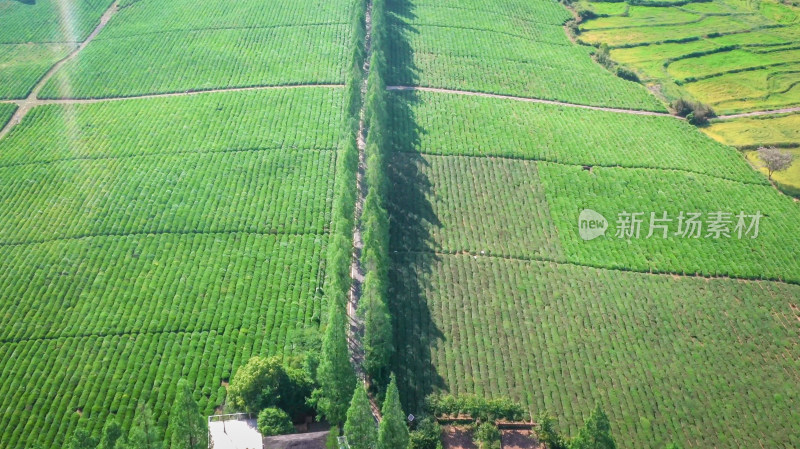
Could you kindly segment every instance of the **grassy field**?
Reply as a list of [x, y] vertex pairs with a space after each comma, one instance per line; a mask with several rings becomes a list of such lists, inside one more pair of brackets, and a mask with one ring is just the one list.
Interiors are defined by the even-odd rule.
[[[522, 1], [490, 2], [483, 0], [465, 2], [408, 3], [399, 1], [390, 3], [393, 31], [396, 35], [392, 41], [391, 58], [396, 63], [387, 83], [399, 85], [416, 85], [559, 100], [575, 103], [661, 111], [664, 107], [640, 85], [620, 79], [592, 61], [586, 48], [571, 45], [561, 25], [571, 16], [555, 2], [526, 2]], [[592, 89], [594, 83], [603, 83], [604, 89]]]

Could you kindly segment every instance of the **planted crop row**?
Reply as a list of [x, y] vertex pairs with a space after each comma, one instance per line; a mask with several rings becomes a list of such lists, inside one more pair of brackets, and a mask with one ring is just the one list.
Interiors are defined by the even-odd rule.
[[398, 111], [409, 109], [413, 111], [415, 123], [405, 120], [401, 112], [393, 112], [396, 151], [416, 151], [446, 155], [495, 156], [552, 161], [567, 164], [680, 169], [754, 183], [764, 183], [763, 177], [756, 174], [735, 150], [711, 141], [695, 131], [687, 123], [668, 117], [650, 117], [513, 101], [435, 93], [417, 92], [392, 94], [393, 106]]
[[256, 0], [247, 0], [232, 2], [221, 0], [211, 0], [200, 3], [187, 0], [174, 0], [167, 2], [155, 2], [142, 0], [123, 8], [98, 38], [98, 40], [139, 35], [148, 35], [156, 39], [165, 32], [195, 30], [205, 29], [287, 27], [298, 25], [325, 24], [350, 24], [352, 1], [347, 0], [335, 0], [323, 2], [312, 0], [281, 0], [271, 1], [268, 7]]
[[718, 140], [732, 146], [755, 149], [762, 145], [789, 146], [800, 146], [800, 114], [789, 114], [791, 115], [745, 118], [715, 122], [702, 130], [708, 134]]
[[233, 327], [186, 333], [176, 332], [98, 337], [72, 338], [0, 344], [0, 374], [5, 381], [0, 386], [0, 407], [4, 412], [0, 417], [0, 442], [5, 449], [25, 449], [36, 446], [61, 449], [82, 414], [91, 430], [98, 432], [109, 413], [114, 413], [125, 429], [130, 427], [138, 401], [146, 401], [153, 409], [158, 424], [164, 428], [178, 379], [185, 378], [194, 391], [203, 414], [208, 415], [224, 400], [225, 390], [220, 381], [230, 379], [232, 372], [252, 355], [280, 355], [285, 347], [289, 353], [291, 345], [301, 343], [304, 329], [317, 330], [314, 323], [292, 322], [293, 334], [278, 342], [256, 332], [245, 332]]
[[171, 234], [90, 238], [2, 248], [2, 274], [0, 278], [0, 291], [4, 292], [0, 305], [4, 313], [4, 325], [0, 334], [0, 341], [7, 342], [31, 339], [146, 332], [151, 333], [233, 328], [263, 336], [273, 342], [282, 341], [295, 325], [319, 318], [320, 261], [327, 239], [323, 236], [279, 236], [245, 233], [220, 233], [216, 234]]
[[152, 35], [94, 41], [76, 57], [65, 64], [45, 86], [41, 93], [42, 98], [93, 98], [120, 97], [159, 93], [234, 87], [275, 86], [298, 84], [343, 84], [348, 49], [349, 25], [312, 25], [283, 28], [225, 29], [175, 32], [160, 35], [156, 38]]
[[102, 14], [113, 2], [109, 0], [82, 0], [63, 3], [56, 0], [41, 0], [33, 2], [21, 1], [4, 2], [0, 22], [0, 44], [11, 43], [46, 42], [82, 42], [97, 25]]
[[[565, 19], [557, 23], [551, 13], [542, 17], [543, 22], [519, 22], [520, 16], [504, 14], [510, 5], [519, 4], [511, 1], [495, 2], [475, 0], [453, 11], [452, 17], [439, 13], [426, 15], [424, 7], [421, 18], [412, 11], [397, 10], [393, 26], [403, 39], [394, 39], [389, 53], [392, 60], [398, 62], [390, 73], [387, 82], [396, 85], [417, 85], [550, 99], [585, 104], [612, 106], [649, 110], [663, 110], [663, 106], [640, 85], [620, 79], [592, 61], [587, 49], [571, 44], [563, 30], [556, 25], [561, 25]], [[463, 27], [453, 23], [454, 18], [476, 26]], [[602, 83], [605, 89], [595, 89], [596, 83]], [[493, 12], [497, 13], [493, 21], [488, 14]], [[524, 31], [510, 32], [514, 27]], [[392, 8], [404, 8], [401, 4]]]
[[[423, 0], [412, 3], [415, 14], [420, 17], [424, 17], [435, 9], [451, 10], [450, 16], [463, 17], [469, 24], [471, 20], [481, 20], [481, 23], [490, 27], [502, 25], [496, 21], [492, 20], [495, 16], [502, 16], [501, 21], [507, 21], [511, 19], [520, 23], [534, 22], [539, 24], [544, 23], [555, 25], [561, 25], [572, 16], [565, 9], [554, 3], [537, 1], [533, 2], [521, 0], [505, 0], [501, 2], [488, 2], [484, 0], [470, 0], [466, 1], [452, 0], [437, 1], [433, 0]], [[483, 18], [478, 17], [478, 13], [484, 13]]]
[[216, 153], [190, 154], [112, 159], [93, 161], [79, 160], [37, 165], [25, 165], [0, 169], [0, 189], [3, 199], [0, 205], [0, 245], [27, 243], [57, 238], [71, 238], [90, 235], [115, 235], [137, 233], [204, 233], [219, 232], [310, 233], [321, 234], [328, 231], [336, 154], [331, 151], [265, 149]]
[[25, 98], [43, 75], [58, 61], [67, 56], [74, 47], [70, 44], [34, 44], [30, 43], [17, 45], [11, 44], [0, 44], [0, 99], [14, 99]]
[[486, 257], [417, 255], [396, 257], [392, 301], [398, 341], [397, 369], [407, 409], [415, 411], [427, 394], [445, 389], [454, 395], [477, 394], [486, 397], [508, 396], [523, 401], [535, 413], [548, 410], [558, 416], [563, 432], [573, 434], [595, 403], [601, 403], [610, 418], [615, 438], [627, 447], [664, 447], [674, 441], [685, 447], [792, 447], [800, 444], [798, 355], [800, 351], [796, 336], [800, 328], [798, 313], [786, 299], [800, 297], [799, 287], [778, 283], [696, 279], [622, 272], [550, 263], [514, 261]]
[[17, 108], [17, 106], [13, 104], [0, 103], [0, 129], [2, 129], [5, 124], [10, 120]]
[[[800, 219], [800, 211], [790, 198], [777, 194], [771, 186], [758, 186], [679, 172], [616, 168], [595, 168], [590, 172], [580, 168], [540, 162], [538, 169], [567, 261], [583, 264], [627, 270], [726, 276], [756, 279], [777, 279], [800, 283], [800, 263], [795, 255], [800, 249], [793, 233]], [[578, 218], [581, 210], [588, 208], [600, 213], [609, 221], [609, 227], [605, 236], [587, 242], [580, 238], [578, 231]], [[639, 237], [617, 238], [619, 213], [641, 212], [644, 219]], [[698, 238], [678, 236], [680, 213], [700, 213], [703, 223]], [[734, 217], [741, 212], [750, 215], [760, 212], [759, 231], [756, 239], [751, 232], [738, 239], [735, 227], [739, 221]], [[716, 212], [729, 213], [728, 238], [719, 234], [709, 236], [709, 215]], [[662, 219], [664, 211], [671, 222], [661, 223], [670, 226], [667, 239], [659, 228], [648, 238], [651, 213]], [[745, 225], [750, 228], [750, 220], [745, 220]]]
[[563, 259], [558, 239], [534, 162], [481, 158], [444, 156], [421, 156], [406, 154], [398, 154], [392, 158], [389, 167], [391, 183], [389, 210], [392, 220], [392, 248], [396, 251], [433, 251], [451, 253], [466, 251], [477, 254]]
[[322, 88], [196, 94], [195, 96], [132, 100], [68, 106], [52, 105], [36, 107], [0, 143], [0, 166], [61, 160], [165, 155], [184, 153], [271, 148], [326, 150], [338, 148], [345, 122], [342, 89]]

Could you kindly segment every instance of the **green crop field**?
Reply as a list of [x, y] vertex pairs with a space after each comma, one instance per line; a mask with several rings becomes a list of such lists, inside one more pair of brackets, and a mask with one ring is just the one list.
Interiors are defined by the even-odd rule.
[[120, 10], [86, 50], [65, 65], [43, 89], [42, 98], [86, 98], [132, 96], [158, 93], [221, 88], [297, 84], [343, 84], [345, 68], [351, 52], [347, 49], [350, 34], [351, 0], [336, 0], [319, 9], [316, 1], [291, 2], [287, 1], [271, 3], [266, 14], [261, 3], [249, 0], [230, 7], [219, 1], [204, 3], [200, 11], [196, 10], [194, 2], [178, 1], [163, 9], [160, 2], [140, 1]]
[[[715, 119], [700, 129], [667, 109], [676, 98], [705, 102], [722, 114], [800, 106], [800, 14], [796, 5], [776, 0], [646, 1], [466, 0], [203, 0], [0, 0], [0, 413], [0, 449], [70, 448], [79, 428], [97, 434], [112, 414], [128, 433], [142, 403], [150, 407], [159, 430], [173, 434], [177, 381], [185, 378], [202, 415], [238, 412], [233, 375], [252, 355], [290, 359], [316, 388], [316, 417], [330, 420], [349, 399], [349, 362], [366, 375], [371, 398], [381, 403], [392, 370], [397, 376], [404, 414], [424, 415], [426, 395], [440, 393], [517, 399], [532, 416], [549, 410], [564, 435], [573, 437], [596, 404], [603, 407], [619, 448], [800, 447], [800, 227], [800, 206], [784, 192], [800, 191], [798, 164], [768, 180], [751, 150], [761, 145], [798, 146], [798, 113]], [[585, 208], [608, 221], [603, 234], [585, 241]], [[639, 215], [640, 229], [626, 233], [625, 216]], [[702, 228], [684, 229], [688, 213]]]
[[50, 44], [26, 43], [24, 44], [0, 44], [0, 99], [14, 99], [26, 97], [39, 79], [58, 61], [67, 56], [74, 48], [74, 44]]
[[[554, 2], [489, 2], [482, 0], [465, 2], [444, 2], [414, 4], [413, 15], [405, 12], [403, 2], [390, 3], [393, 31], [397, 36], [392, 40], [392, 60], [401, 62], [389, 75], [388, 84], [415, 85], [560, 100], [575, 103], [660, 111], [664, 108], [639, 85], [618, 78], [592, 61], [586, 49], [571, 45], [561, 26], [570, 17], [565, 10]], [[589, 88], [592, 83], [601, 83], [606, 87], [601, 90]]]
[[717, 279], [708, 280], [622, 272], [565, 264], [463, 255], [409, 254], [395, 258], [393, 307], [399, 336], [396, 370], [402, 374], [406, 404], [418, 404], [426, 394], [445, 387], [454, 394], [507, 395], [525, 402], [534, 410], [550, 409], [561, 418], [561, 429], [575, 429], [597, 401], [607, 409], [619, 447], [662, 448], [675, 441], [685, 447], [795, 447], [800, 443], [797, 405], [800, 314], [795, 306], [800, 290], [797, 285]]
[[14, 113], [17, 108], [16, 105], [10, 104], [0, 103], [0, 128], [7, 123]]
[[[41, 392], [39, 398], [20, 400], [18, 393], [5, 396], [0, 438], [5, 447], [27, 447], [32, 444], [59, 445], [77, 419], [78, 408], [98, 428], [107, 413], [115, 413], [129, 424], [137, 401], [146, 399], [160, 414], [174, 393], [170, 379], [188, 375], [205, 394], [201, 404], [207, 413], [220, 404], [219, 385], [248, 354], [278, 354], [319, 325], [321, 310], [322, 266], [331, 216], [334, 164], [344, 123], [341, 90], [311, 88], [280, 91], [226, 93], [69, 106], [43, 106], [35, 110], [1, 144], [0, 180], [4, 194], [0, 225], [0, 248], [3, 272], [0, 284], [3, 325], [0, 348], [8, 354], [1, 369], [13, 383]], [[160, 372], [143, 372], [132, 379], [126, 371], [142, 363], [141, 354], [172, 352], [183, 346], [203, 366], [169, 362]], [[40, 341], [56, 347], [61, 359], [75, 349], [81, 363], [49, 365], [50, 350], [32, 345]], [[92, 380], [124, 374], [118, 389]], [[69, 393], [58, 393], [60, 375], [75, 379]], [[129, 387], [156, 382], [161, 385], [150, 395]], [[228, 349], [220, 342], [250, 342]], [[37, 367], [35, 371], [18, 370], [21, 364]], [[307, 128], [286, 125], [305, 120]], [[46, 431], [30, 433], [32, 425]]]
[[45, 43], [63, 42], [78, 42], [83, 41], [97, 24], [104, 11], [113, 3], [109, 0], [81, 0], [69, 2], [61, 2], [56, 0], [19, 1], [13, 0], [3, 0], [0, 4], [0, 44], [36, 42]]

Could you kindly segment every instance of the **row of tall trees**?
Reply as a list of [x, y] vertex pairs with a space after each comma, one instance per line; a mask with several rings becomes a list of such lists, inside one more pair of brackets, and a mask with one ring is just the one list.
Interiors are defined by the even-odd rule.
[[351, 449], [404, 449], [409, 447], [410, 438], [405, 416], [401, 404], [395, 378], [391, 375], [391, 380], [386, 390], [385, 398], [382, 408], [382, 419], [378, 427], [372, 414], [366, 388], [360, 385], [355, 390], [347, 412], [347, 418], [344, 427], [344, 433]]
[[125, 434], [116, 418], [112, 416], [105, 423], [99, 436], [91, 433], [88, 429], [86, 420], [79, 422], [78, 427], [67, 441], [66, 449], [208, 449], [208, 427], [205, 418], [201, 415], [198, 405], [186, 380], [182, 379], [178, 383], [177, 393], [169, 417], [166, 442], [162, 437], [161, 430], [156, 424], [148, 406], [142, 403], [138, 407], [130, 430]]

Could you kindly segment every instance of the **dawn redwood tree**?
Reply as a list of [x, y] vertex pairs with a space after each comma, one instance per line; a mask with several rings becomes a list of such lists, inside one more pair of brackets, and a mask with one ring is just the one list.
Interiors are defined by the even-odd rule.
[[70, 438], [66, 446], [67, 449], [95, 449], [98, 443], [97, 439], [93, 437], [86, 427], [86, 422], [82, 420]]
[[599, 405], [597, 405], [586, 421], [583, 428], [581, 428], [578, 434], [572, 441], [570, 445], [570, 449], [616, 449], [616, 444], [611, 434], [610, 425], [607, 415], [603, 412]]
[[168, 434], [170, 435], [170, 449], [206, 449], [208, 446], [208, 429], [207, 422], [201, 414], [198, 405], [194, 399], [188, 383], [184, 378], [178, 381], [177, 392], [169, 418]]
[[156, 425], [149, 407], [145, 404], [140, 404], [135, 415], [132, 428], [130, 430], [127, 441], [124, 445], [125, 449], [162, 449], [162, 442], [159, 430]]
[[377, 443], [377, 430], [365, 387], [359, 384], [355, 389], [350, 406], [347, 412], [347, 418], [344, 428], [344, 434], [348, 441], [350, 449], [376, 449]]
[[102, 430], [98, 449], [114, 449], [122, 434], [121, 426], [115, 417], [111, 416], [106, 422]]
[[337, 303], [332, 303], [329, 318], [322, 345], [322, 354], [317, 374], [319, 387], [314, 393], [314, 398], [320, 411], [331, 424], [341, 426], [347, 418], [347, 408], [357, 381], [354, 370], [350, 362], [346, 332], [347, 320], [344, 306]]
[[383, 418], [380, 424], [378, 436], [378, 449], [406, 449], [409, 445], [409, 432], [406, 423], [406, 418], [401, 405], [395, 377], [392, 373], [390, 383], [387, 390], [385, 400], [382, 409], [382, 414]]
[[385, 285], [377, 272], [369, 272], [365, 279], [361, 308], [364, 318], [365, 325], [363, 341], [365, 354], [364, 367], [367, 373], [379, 387], [385, 385], [387, 371], [393, 351], [393, 344], [391, 316], [384, 297]]
[[772, 176], [774, 172], [779, 172], [788, 169], [791, 165], [794, 158], [792, 154], [778, 149], [775, 147], [760, 147], [757, 152], [759, 157], [763, 162], [763, 166], [768, 170], [768, 179], [772, 181]]

